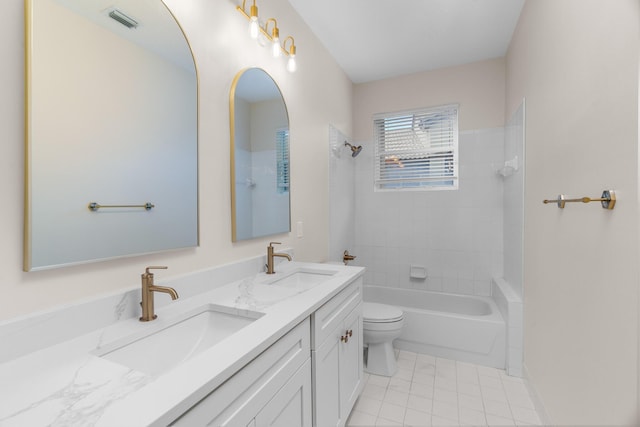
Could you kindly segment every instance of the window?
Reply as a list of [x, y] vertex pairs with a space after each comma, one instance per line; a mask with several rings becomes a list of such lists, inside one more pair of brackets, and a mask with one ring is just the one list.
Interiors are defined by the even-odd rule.
[[289, 164], [289, 130], [286, 129], [276, 131], [276, 152], [277, 174], [277, 193], [287, 193], [289, 190], [290, 175]]
[[413, 190], [458, 189], [458, 104], [406, 112], [374, 115], [375, 161], [375, 189], [380, 191], [391, 190]]

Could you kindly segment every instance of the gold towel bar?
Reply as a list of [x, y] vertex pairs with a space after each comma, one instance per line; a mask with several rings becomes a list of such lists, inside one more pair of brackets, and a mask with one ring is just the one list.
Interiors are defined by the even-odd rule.
[[155, 205], [149, 202], [142, 205], [101, 205], [96, 202], [91, 202], [88, 206], [89, 209], [94, 212], [102, 208], [143, 208], [148, 211], [155, 207]]
[[600, 201], [603, 208], [610, 210], [614, 209], [615, 204], [616, 200], [615, 192], [612, 190], [604, 190], [600, 198], [594, 198], [584, 197], [580, 198], [568, 199], [563, 195], [558, 195], [557, 199], [553, 199], [549, 200], [547, 199], [543, 200], [543, 204], [556, 203], [558, 208], [564, 208], [566, 203], [573, 202], [579, 202], [586, 203]]

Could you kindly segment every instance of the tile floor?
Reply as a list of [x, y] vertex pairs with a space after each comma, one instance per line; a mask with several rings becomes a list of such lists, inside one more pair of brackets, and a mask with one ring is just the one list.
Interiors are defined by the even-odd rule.
[[503, 370], [398, 350], [398, 371], [392, 378], [366, 374], [365, 386], [347, 422], [347, 426], [504, 426], [541, 425], [540, 421], [523, 380], [516, 377], [510, 377]]

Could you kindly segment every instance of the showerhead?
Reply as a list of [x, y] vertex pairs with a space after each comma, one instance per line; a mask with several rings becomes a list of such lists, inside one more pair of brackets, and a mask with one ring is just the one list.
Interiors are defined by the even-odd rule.
[[354, 146], [346, 141], [344, 143], [345, 146], [351, 147], [350, 148], [352, 152], [352, 157], [354, 157], [354, 158], [361, 152], [362, 148], [362, 146], [361, 145], [357, 146]]

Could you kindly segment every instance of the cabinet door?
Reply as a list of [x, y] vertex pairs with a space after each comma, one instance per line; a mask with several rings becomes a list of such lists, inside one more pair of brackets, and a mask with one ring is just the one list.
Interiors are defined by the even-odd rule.
[[314, 414], [315, 426], [319, 427], [344, 425], [362, 389], [363, 383], [363, 366], [362, 317], [362, 304], [358, 304], [337, 328], [332, 331], [329, 336], [317, 351], [312, 352], [313, 366], [313, 375], [315, 391], [314, 400]]
[[322, 427], [337, 426], [341, 425], [339, 384], [340, 376], [340, 333], [343, 325], [339, 325], [324, 342], [318, 350], [312, 352], [312, 368], [314, 387], [314, 419], [316, 427]]
[[193, 426], [210, 425], [218, 427], [249, 426], [258, 413], [289, 380], [292, 372], [297, 372], [298, 368], [304, 367], [309, 371], [306, 375], [310, 377], [310, 368], [308, 362], [310, 351], [310, 321], [306, 319], [212, 392], [177, 419], [170, 425], [189, 427]]
[[349, 315], [345, 320], [343, 334], [350, 332], [348, 342], [342, 342], [339, 346], [340, 371], [339, 375], [340, 383], [340, 415], [341, 419], [346, 421], [362, 389], [363, 383], [363, 352], [362, 329], [362, 304], [359, 304]]
[[317, 310], [312, 317], [312, 349], [317, 350], [330, 335], [334, 333], [335, 328], [344, 324], [345, 317], [362, 301], [363, 283], [362, 277], [359, 277], [334, 297]]
[[311, 427], [312, 422], [311, 387], [310, 360], [308, 360], [275, 395], [258, 414], [255, 419], [255, 425], [258, 427], [269, 427], [273, 426], [288, 427]]

